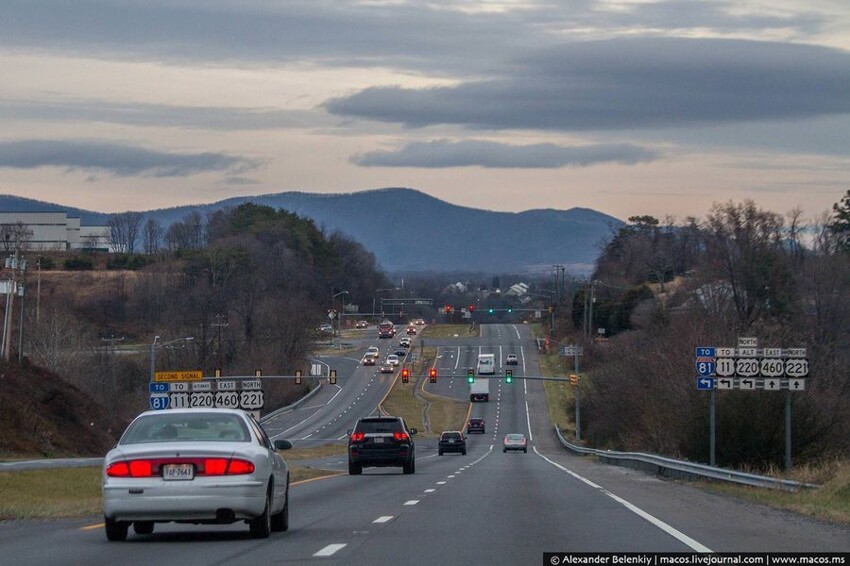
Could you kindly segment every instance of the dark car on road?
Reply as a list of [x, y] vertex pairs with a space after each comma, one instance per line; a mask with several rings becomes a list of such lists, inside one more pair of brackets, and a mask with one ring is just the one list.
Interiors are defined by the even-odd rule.
[[366, 417], [359, 419], [349, 436], [348, 445], [348, 459], [349, 475], [361, 475], [363, 467], [386, 467], [401, 466], [404, 474], [415, 474], [415, 445], [412, 437], [417, 433], [415, 428], [408, 429], [402, 417]]
[[459, 452], [464, 456], [466, 453], [466, 442], [463, 433], [459, 431], [443, 431], [440, 436], [438, 443], [438, 453], [440, 456], [447, 452]]
[[468, 420], [467, 429], [467, 434], [475, 432], [485, 434], [485, 423], [484, 419], [480, 418], [472, 418]]

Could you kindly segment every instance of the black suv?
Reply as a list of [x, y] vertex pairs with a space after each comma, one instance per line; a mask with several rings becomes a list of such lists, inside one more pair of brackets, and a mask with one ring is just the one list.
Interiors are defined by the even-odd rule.
[[438, 453], [440, 456], [447, 452], [459, 452], [464, 456], [466, 453], [466, 442], [462, 432], [458, 431], [443, 431], [440, 436], [438, 443]]
[[414, 451], [415, 445], [412, 438], [417, 432], [415, 428], [408, 429], [402, 417], [365, 417], [358, 420], [354, 430], [349, 434], [348, 449], [349, 475], [358, 475], [362, 473], [363, 467], [373, 467], [402, 466], [404, 474], [413, 474], [415, 470], [415, 456]]
[[467, 429], [467, 434], [474, 432], [479, 432], [483, 434], [485, 433], [485, 423], [484, 419], [480, 418], [472, 418], [468, 420]]

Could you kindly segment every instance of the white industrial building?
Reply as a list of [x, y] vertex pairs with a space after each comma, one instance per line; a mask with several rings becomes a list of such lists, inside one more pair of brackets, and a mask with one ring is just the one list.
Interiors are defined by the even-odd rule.
[[108, 226], [82, 226], [80, 218], [68, 217], [66, 212], [0, 212], [0, 245], [4, 245], [4, 251], [10, 251], [18, 247], [22, 250], [55, 251], [78, 250], [110, 250], [110, 232]]

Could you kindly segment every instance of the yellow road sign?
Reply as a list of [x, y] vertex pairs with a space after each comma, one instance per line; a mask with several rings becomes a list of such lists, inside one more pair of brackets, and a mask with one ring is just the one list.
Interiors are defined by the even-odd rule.
[[195, 381], [199, 381], [203, 379], [203, 372], [200, 370], [184, 370], [180, 371], [170, 371], [156, 372], [154, 382], [172, 382]]

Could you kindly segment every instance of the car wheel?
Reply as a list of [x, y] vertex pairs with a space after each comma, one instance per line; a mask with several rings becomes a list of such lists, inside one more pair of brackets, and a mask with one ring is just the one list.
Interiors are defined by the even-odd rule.
[[404, 464], [403, 467], [403, 473], [406, 474], [414, 474], [415, 472], [415, 459], [411, 458], [409, 462]]
[[442, 456], [443, 455], [443, 451], [441, 450], [439, 450], [438, 453], [439, 456]]
[[527, 448], [522, 451], [525, 453], [527, 453]]
[[108, 541], [124, 541], [126, 540], [130, 523], [122, 521], [117, 521], [109, 518], [105, 518], [105, 530]]
[[252, 538], [268, 538], [271, 532], [271, 508], [272, 504], [271, 493], [271, 488], [267, 491], [265, 507], [261, 515], [249, 521], [250, 534]]
[[358, 475], [362, 474], [362, 465], [351, 462], [349, 462], [349, 474], [352, 475]]
[[465, 449], [462, 451], [462, 455], [466, 455], [467, 453]]
[[506, 447], [504, 450], [503, 448], [503, 453], [506, 453], [507, 451]]
[[143, 535], [149, 535], [153, 533], [154, 529], [154, 523], [151, 521], [137, 521], [133, 523], [133, 529], [136, 534]]

